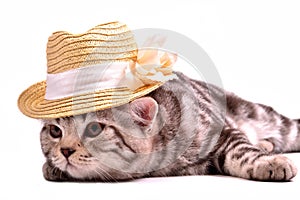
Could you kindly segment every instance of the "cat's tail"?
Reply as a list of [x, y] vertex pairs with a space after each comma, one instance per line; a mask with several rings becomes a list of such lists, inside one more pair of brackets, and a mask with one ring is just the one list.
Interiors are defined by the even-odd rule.
[[300, 152], [300, 119], [295, 119], [293, 120], [286, 117], [282, 115], [280, 115], [281, 121], [280, 119], [281, 122], [279, 126], [279, 138], [272, 138], [275, 145], [275, 152], [281, 153], [292, 152]]
[[295, 120], [291, 120], [295, 123], [295, 127], [293, 131], [292, 129], [288, 136], [289, 137], [290, 145], [290, 151], [295, 152], [300, 152], [300, 119], [293, 119]]
[[[281, 114], [276, 111], [271, 107], [266, 105], [253, 103], [242, 99], [238, 97], [233, 94], [227, 94], [227, 114], [233, 127], [236, 126], [242, 131], [246, 133], [250, 137], [256, 134], [256, 138], [250, 141], [255, 141], [256, 144], [264, 149], [269, 152], [279, 153], [292, 152], [300, 151], [300, 119], [291, 119]], [[241, 122], [243, 123], [236, 123]]]

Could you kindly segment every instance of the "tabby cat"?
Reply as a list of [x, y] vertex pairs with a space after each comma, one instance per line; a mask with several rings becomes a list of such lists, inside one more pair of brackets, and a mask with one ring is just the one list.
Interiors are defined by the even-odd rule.
[[249, 102], [219, 88], [187, 77], [181, 73], [176, 72], [178, 79], [171, 80], [148, 95], [135, 100], [129, 103], [115, 108], [69, 117], [42, 120], [43, 126], [41, 133], [41, 146], [46, 159], [43, 169], [44, 176], [47, 180], [56, 181], [113, 181], [130, 180], [143, 177], [221, 174], [249, 179], [265, 181], [287, 181], [292, 179], [298, 171], [292, 161], [280, 154], [284, 152], [299, 151], [300, 147], [299, 121], [290, 119], [279, 114], [270, 107]]

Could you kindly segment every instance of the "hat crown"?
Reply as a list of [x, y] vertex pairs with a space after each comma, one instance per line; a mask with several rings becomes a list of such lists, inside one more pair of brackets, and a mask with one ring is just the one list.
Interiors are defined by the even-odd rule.
[[73, 34], [63, 31], [55, 32], [49, 37], [47, 45], [47, 70], [48, 74], [54, 74], [82, 67], [111, 62], [126, 61], [131, 60], [135, 61], [137, 56], [137, 46], [134, 39], [133, 33], [129, 30], [125, 24], [118, 22], [110, 22], [112, 23], [102, 24], [95, 27], [82, 34]]

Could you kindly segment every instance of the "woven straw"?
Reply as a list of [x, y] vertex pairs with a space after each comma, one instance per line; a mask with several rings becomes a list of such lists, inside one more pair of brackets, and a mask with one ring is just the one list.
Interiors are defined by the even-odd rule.
[[[132, 33], [124, 24], [117, 22], [113, 22], [105, 24], [99, 25], [83, 34], [72, 34], [62, 31], [53, 33], [49, 38], [47, 46], [47, 72], [50, 74], [55, 74], [78, 68], [109, 62], [128, 61], [136, 61], [137, 51], [137, 47]], [[102, 90], [87, 94], [55, 100], [45, 100], [46, 81], [42, 81], [31, 86], [20, 95], [18, 101], [18, 106], [22, 113], [30, 117], [39, 119], [56, 118], [77, 115], [118, 106], [125, 104], [135, 99], [145, 95], [158, 88], [162, 83], [145, 86], [134, 91], [132, 91], [127, 88], [118, 88]]]

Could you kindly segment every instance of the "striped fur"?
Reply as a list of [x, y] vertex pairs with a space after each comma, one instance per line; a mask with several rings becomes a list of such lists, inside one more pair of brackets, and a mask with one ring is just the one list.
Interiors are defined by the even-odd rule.
[[148, 95], [125, 105], [112, 109], [77, 116], [47, 120], [43, 120], [43, 128], [41, 132], [41, 144], [43, 152], [47, 160], [43, 168], [44, 175], [47, 180], [58, 181], [112, 181], [129, 180], [143, 177], [215, 174], [224, 174], [249, 179], [267, 181], [286, 181], [291, 179], [297, 174], [297, 169], [291, 161], [279, 153], [295, 151], [300, 151], [299, 121], [290, 119], [279, 114], [270, 107], [249, 102], [219, 88], [202, 82], [190, 79], [182, 74], [177, 72], [179, 79], [170, 81]]

